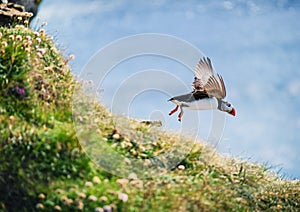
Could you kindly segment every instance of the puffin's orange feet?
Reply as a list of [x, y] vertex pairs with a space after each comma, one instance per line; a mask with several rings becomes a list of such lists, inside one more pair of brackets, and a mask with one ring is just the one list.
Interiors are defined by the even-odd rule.
[[183, 110], [181, 110], [178, 116], [178, 120], [180, 123], [183, 116]]
[[177, 111], [179, 107], [180, 106], [176, 106], [176, 108], [172, 110], [169, 114], [170, 115], [171, 115]]

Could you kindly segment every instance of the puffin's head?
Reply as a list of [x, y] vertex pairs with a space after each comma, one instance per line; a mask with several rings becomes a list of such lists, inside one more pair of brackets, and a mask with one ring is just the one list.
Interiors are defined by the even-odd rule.
[[233, 116], [237, 115], [236, 114], [236, 111], [232, 104], [226, 101], [222, 100], [220, 108], [220, 110], [228, 113]]

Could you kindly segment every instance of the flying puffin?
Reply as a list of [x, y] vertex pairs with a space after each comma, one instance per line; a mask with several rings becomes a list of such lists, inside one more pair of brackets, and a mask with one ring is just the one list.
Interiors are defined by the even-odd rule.
[[234, 116], [236, 115], [236, 111], [232, 104], [224, 100], [226, 94], [226, 90], [222, 76], [218, 74], [215, 76], [211, 61], [207, 56], [207, 58], [203, 57], [199, 62], [195, 69], [195, 74], [194, 81], [191, 85], [194, 90], [190, 93], [177, 96], [173, 97], [168, 100], [176, 104], [176, 108], [172, 110], [169, 114], [170, 115], [174, 114], [180, 107], [180, 112], [178, 116], [178, 121], [181, 121], [183, 114], [183, 107], [191, 110], [204, 110], [217, 109], [221, 111], [226, 112]]

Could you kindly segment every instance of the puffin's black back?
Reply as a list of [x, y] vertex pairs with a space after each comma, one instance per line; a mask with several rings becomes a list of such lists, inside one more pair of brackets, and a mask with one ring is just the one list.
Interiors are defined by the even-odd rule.
[[205, 92], [195, 91], [197, 92], [192, 92], [187, 94], [176, 96], [170, 99], [169, 101], [176, 100], [182, 102], [192, 102], [196, 100], [207, 98], [209, 98], [208, 94]]

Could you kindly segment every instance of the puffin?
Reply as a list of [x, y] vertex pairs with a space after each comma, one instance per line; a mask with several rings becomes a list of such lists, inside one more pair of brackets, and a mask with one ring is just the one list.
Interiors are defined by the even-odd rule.
[[222, 76], [214, 71], [210, 58], [206, 57], [202, 57], [199, 61], [195, 69], [194, 74], [195, 74], [193, 83], [191, 84], [193, 91], [189, 93], [173, 97], [168, 100], [176, 105], [175, 109], [170, 111], [169, 115], [174, 114], [180, 107], [180, 112], [178, 116], [178, 121], [181, 121], [183, 116], [184, 111], [183, 110], [184, 108], [192, 110], [212, 110], [217, 109], [221, 111], [225, 112], [233, 116], [237, 115], [236, 114], [236, 110], [232, 104], [225, 100], [226, 94], [226, 88]]

